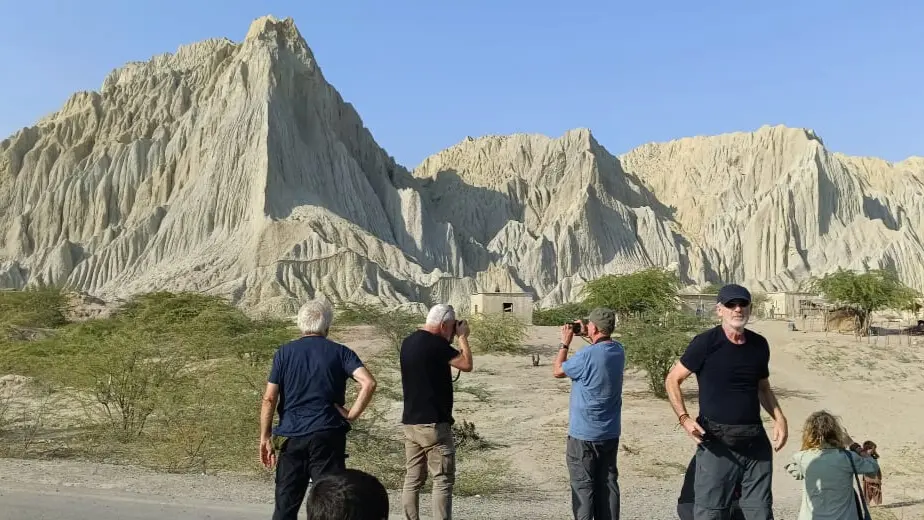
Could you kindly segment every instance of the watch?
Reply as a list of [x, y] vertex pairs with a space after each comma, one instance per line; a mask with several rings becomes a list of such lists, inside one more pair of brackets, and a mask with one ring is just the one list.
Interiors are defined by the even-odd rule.
[[565, 343], [560, 343], [559, 349], [565, 349], [565, 350], [569, 349], [569, 346], [564, 344]]

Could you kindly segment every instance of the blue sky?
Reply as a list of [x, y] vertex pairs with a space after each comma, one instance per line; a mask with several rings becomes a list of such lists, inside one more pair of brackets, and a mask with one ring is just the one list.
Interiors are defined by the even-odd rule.
[[621, 153], [646, 142], [753, 129], [768, 123], [813, 128], [831, 149], [854, 155], [870, 155], [897, 161], [924, 151], [924, 2], [878, 1], [670, 2], [503, 0], [433, 1], [184, 1], [4, 0], [0, 34], [0, 139], [58, 109], [74, 90], [97, 90], [108, 72], [126, 62], [176, 50], [177, 46], [210, 37], [242, 40], [252, 20], [262, 15], [292, 16], [316, 56], [326, 77], [358, 111], [380, 145], [407, 167], [469, 136], [526, 132], [558, 136], [570, 128], [587, 127], [612, 153]]

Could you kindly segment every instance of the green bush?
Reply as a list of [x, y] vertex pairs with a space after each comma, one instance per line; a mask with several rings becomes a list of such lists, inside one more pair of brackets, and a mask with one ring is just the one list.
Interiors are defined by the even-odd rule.
[[674, 310], [678, 304], [677, 291], [679, 280], [676, 274], [663, 269], [651, 268], [624, 275], [608, 275], [586, 282], [583, 291], [583, 303], [587, 308], [607, 307], [624, 317], [655, 312], [668, 312]]
[[577, 319], [583, 318], [587, 316], [590, 310], [587, 306], [582, 303], [569, 303], [560, 306], [547, 309], [537, 309], [533, 311], [533, 324], [540, 326], [560, 326], [566, 323], [570, 323]]
[[[291, 322], [251, 319], [222, 299], [194, 294], [157, 293], [138, 296], [111, 317], [68, 324], [51, 314], [48, 322], [35, 313], [27, 324], [39, 327], [54, 325], [52, 335], [36, 341], [8, 341], [0, 351], [0, 371], [30, 376], [50, 386], [51, 394], [77, 400], [86, 406], [87, 415], [78, 427], [54, 422], [59, 410], [47, 410], [30, 422], [31, 426], [6, 427], [0, 434], [7, 447], [12, 439], [28, 439], [1, 453], [24, 457], [78, 457], [90, 460], [134, 464], [169, 472], [247, 472], [272, 478], [256, 459], [256, 428], [271, 355], [279, 345], [298, 335]], [[393, 348], [367, 359], [379, 383], [373, 402], [348, 437], [348, 464], [374, 473], [391, 489], [399, 489], [404, 477], [404, 453], [401, 430], [390, 423], [393, 406], [402, 397]], [[492, 444], [463, 419], [457, 432], [463, 439], [459, 450], [461, 494], [484, 494], [511, 489], [509, 464], [487, 453]], [[335, 321], [371, 322], [395, 345], [424, 321], [423, 317], [406, 311], [392, 312], [370, 307], [346, 307], [354, 316], [339, 314]], [[493, 351], [505, 351], [521, 345], [526, 331], [522, 324], [488, 319], [481, 331], [495, 334], [478, 345]], [[486, 388], [469, 384], [458, 387], [483, 400], [491, 396]], [[0, 427], [8, 426], [9, 413], [8, 402], [0, 402]], [[23, 308], [41, 309], [34, 301], [18, 294]], [[348, 383], [348, 403], [355, 397], [357, 384]]]
[[527, 326], [520, 320], [509, 314], [477, 314], [464, 319], [470, 321], [470, 334], [469, 341], [473, 352], [485, 354], [502, 353], [519, 353], [523, 351], [523, 344], [526, 338]]
[[649, 388], [655, 396], [662, 399], [667, 397], [664, 385], [665, 378], [675, 362], [682, 354], [693, 337], [713, 326], [713, 322], [707, 318], [700, 318], [690, 314], [678, 312], [661, 314], [646, 314], [636, 318], [629, 319], [619, 325], [620, 340], [625, 346], [628, 366], [645, 371], [647, 375]]
[[62, 326], [67, 322], [66, 315], [68, 304], [66, 295], [58, 289], [28, 289], [20, 291], [0, 291], [0, 329], [0, 333], [4, 333], [13, 328], [53, 328]]

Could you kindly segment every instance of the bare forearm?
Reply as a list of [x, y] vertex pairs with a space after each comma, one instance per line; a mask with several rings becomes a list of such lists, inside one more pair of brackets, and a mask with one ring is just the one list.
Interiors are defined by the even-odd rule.
[[460, 353], [464, 360], [466, 365], [473, 368], [473, 357], [469, 343], [467, 337], [460, 337], [459, 339]]
[[269, 439], [272, 434], [272, 422], [276, 406], [276, 402], [273, 400], [262, 399], [262, 404], [260, 418], [260, 433], [261, 439]]
[[557, 355], [554, 362], [553, 369], [553, 375], [558, 378], [564, 378], [566, 375], [562, 367], [567, 358], [568, 353], [568, 349], [564, 348], [559, 348]]
[[759, 395], [759, 399], [762, 406], [774, 420], [785, 420], [785, 417], [781, 408], [772, 390], [769, 385], [765, 385], [760, 388]]
[[680, 417], [688, 413], [684, 401], [681, 388], [681, 382], [671, 378], [667, 378], [665, 382], [665, 388], [669, 401], [674, 412], [677, 417]]
[[363, 413], [371, 401], [376, 386], [374, 382], [370, 384], [366, 384], [361, 386], [354, 404], [350, 407], [348, 420], [355, 420]]

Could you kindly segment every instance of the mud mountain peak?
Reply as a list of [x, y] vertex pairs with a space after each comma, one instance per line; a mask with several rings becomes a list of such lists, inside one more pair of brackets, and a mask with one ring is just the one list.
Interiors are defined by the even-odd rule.
[[191, 290], [222, 294], [254, 312], [291, 313], [303, 299], [322, 294], [334, 300], [374, 301], [390, 305], [425, 305], [444, 300], [466, 309], [472, 291], [530, 291], [546, 306], [574, 299], [587, 279], [654, 265], [674, 268], [688, 284], [732, 279], [765, 289], [795, 287], [808, 276], [841, 266], [890, 266], [915, 287], [924, 286], [920, 229], [924, 229], [924, 160], [912, 159], [895, 164], [831, 153], [811, 130], [780, 127], [643, 145], [618, 157], [608, 152], [587, 129], [573, 129], [558, 137], [529, 134], [471, 137], [431, 156], [409, 171], [377, 144], [354, 108], [326, 80], [293, 20], [264, 17], [254, 21], [242, 42], [213, 38], [115, 69], [97, 92], [77, 92], [57, 111], [0, 143], [0, 288], [61, 283], [108, 300], [150, 290]]

